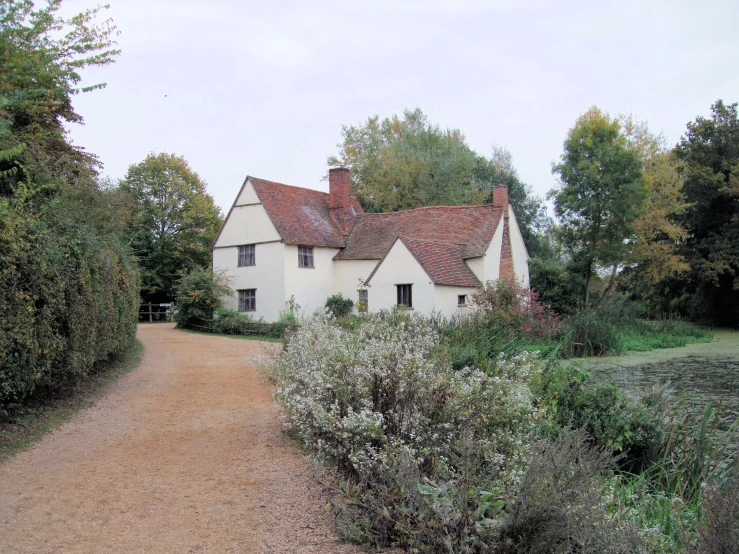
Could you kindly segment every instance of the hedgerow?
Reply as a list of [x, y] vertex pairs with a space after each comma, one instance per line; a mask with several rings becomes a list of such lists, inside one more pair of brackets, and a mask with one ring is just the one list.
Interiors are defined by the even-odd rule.
[[21, 402], [40, 388], [54, 388], [85, 377], [93, 370], [95, 363], [126, 350], [134, 341], [139, 300], [138, 293], [138, 273], [128, 249], [116, 237], [97, 233], [89, 227], [63, 222], [51, 225], [20, 203], [0, 197], [0, 411]]

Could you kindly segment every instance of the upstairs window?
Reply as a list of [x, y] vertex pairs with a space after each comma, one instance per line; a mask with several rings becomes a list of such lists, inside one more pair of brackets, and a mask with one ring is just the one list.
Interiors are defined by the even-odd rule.
[[313, 246], [298, 246], [298, 257], [299, 267], [304, 268], [314, 268], [314, 263]]
[[408, 309], [412, 309], [412, 284], [400, 284], [396, 285], [397, 291], [397, 306], [404, 306]]
[[243, 312], [252, 311], [256, 311], [256, 289], [247, 289], [243, 290], [238, 290], [238, 299], [239, 305], [238, 310]]
[[463, 307], [467, 305], [467, 295], [458, 295], [458, 307]]
[[238, 246], [238, 266], [255, 266], [255, 245], [251, 243], [251, 245]]

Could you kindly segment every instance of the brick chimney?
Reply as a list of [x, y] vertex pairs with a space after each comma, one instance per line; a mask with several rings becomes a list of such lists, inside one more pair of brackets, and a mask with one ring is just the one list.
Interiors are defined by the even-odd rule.
[[507, 219], [508, 215], [508, 187], [503, 185], [504, 186], [497, 186], [493, 187], [492, 191], [493, 195], [493, 204], [504, 208], [504, 215]]
[[348, 168], [339, 167], [329, 169], [329, 204], [331, 217], [339, 226], [343, 235], [348, 235], [352, 227], [356, 214], [351, 204], [350, 195], [350, 172]]
[[350, 172], [348, 168], [339, 167], [329, 169], [329, 183], [330, 209], [345, 208], [351, 208], [350, 197]]

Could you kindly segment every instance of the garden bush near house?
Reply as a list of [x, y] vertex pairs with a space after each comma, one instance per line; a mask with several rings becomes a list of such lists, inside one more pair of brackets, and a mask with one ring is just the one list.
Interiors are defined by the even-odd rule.
[[233, 294], [233, 290], [229, 287], [229, 282], [223, 271], [214, 271], [211, 267], [195, 268], [191, 271], [182, 273], [175, 287], [177, 298], [177, 312], [175, 316], [178, 327], [186, 327], [204, 320], [211, 320], [218, 309], [222, 307], [222, 298]]
[[337, 318], [341, 318], [350, 315], [354, 306], [354, 302], [348, 298], [343, 298], [342, 294], [340, 293], [331, 296], [326, 300], [325, 307]]
[[[496, 375], [488, 375], [472, 367], [457, 371], [432, 356], [438, 338], [431, 325], [421, 317], [389, 312], [369, 315], [358, 329], [348, 330], [337, 325], [331, 315], [317, 314], [302, 327], [271, 368], [271, 376], [277, 385], [276, 400], [284, 406], [292, 433], [304, 446], [345, 473], [347, 502], [341, 516], [351, 535], [380, 546], [397, 540], [409, 544], [419, 541], [435, 548], [447, 544], [463, 548], [469, 541], [478, 541], [485, 518], [487, 497], [482, 492], [497, 486], [511, 487], [518, 481], [525, 462], [525, 444], [536, 417], [528, 384], [539, 370], [535, 357], [527, 353], [499, 363]], [[411, 487], [398, 486], [405, 478]]]
[[235, 335], [245, 334], [247, 325], [254, 321], [248, 315], [229, 309], [220, 307], [216, 310], [213, 325], [213, 331], [217, 333]]

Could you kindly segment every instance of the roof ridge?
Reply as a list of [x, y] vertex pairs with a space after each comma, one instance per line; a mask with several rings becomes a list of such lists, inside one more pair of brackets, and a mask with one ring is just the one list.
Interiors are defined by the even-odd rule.
[[260, 181], [265, 184], [274, 185], [296, 189], [328, 195], [329, 193], [324, 191], [288, 184], [269, 180], [253, 176], [248, 176], [248, 179], [254, 179]]
[[481, 208], [485, 208], [489, 207], [496, 208], [503, 208], [499, 205], [490, 203], [484, 204], [476, 204], [452, 206], [424, 206], [405, 210], [401, 210], [393, 212], [367, 212], [361, 215], [389, 215], [414, 212], [417, 211], [437, 209], [458, 209]]

